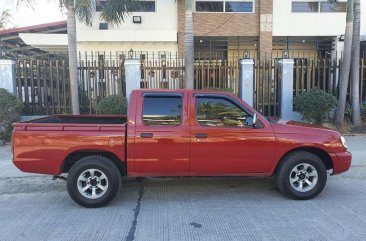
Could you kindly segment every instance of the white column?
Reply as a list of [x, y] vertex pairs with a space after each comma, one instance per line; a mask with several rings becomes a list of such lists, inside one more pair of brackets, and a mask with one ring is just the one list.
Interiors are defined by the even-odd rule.
[[[335, 36], [334, 39], [334, 50], [332, 50], [332, 59], [333, 61], [337, 61], [339, 63], [338, 61], [343, 57], [344, 44], [344, 40], [342, 41], [339, 40], [341, 36]], [[338, 86], [339, 75], [340, 71], [340, 67], [338, 68], [336, 68], [335, 73], [334, 71], [336, 81], [335, 85]], [[334, 77], [332, 72], [332, 74], [332, 80]], [[344, 39], [344, 34], [343, 37]]]
[[239, 97], [249, 105], [253, 108], [254, 90], [254, 60], [252, 59], [240, 59], [239, 64], [240, 64], [239, 83]]
[[16, 84], [16, 78], [15, 65], [15, 61], [11, 60], [0, 60], [0, 88], [3, 88], [7, 90], [11, 93], [16, 94], [17, 87]]
[[126, 59], [124, 64], [125, 66], [125, 70], [126, 90], [126, 97], [128, 101], [130, 96], [133, 90], [140, 89], [141, 75], [141, 63], [140, 59]]
[[[344, 44], [344, 40], [342, 41], [340, 41], [341, 36], [335, 36], [334, 39], [333, 44], [334, 42], [334, 48], [331, 52], [331, 57], [332, 59], [336, 59], [338, 60], [342, 58], [343, 54]], [[343, 37], [344, 39], [344, 34]]]
[[293, 109], [293, 87], [294, 69], [293, 71], [294, 64], [294, 60], [292, 59], [281, 59], [280, 61], [279, 59], [280, 73], [280, 84], [281, 82], [280, 95], [281, 96], [280, 100], [281, 120], [285, 121], [292, 120], [301, 120], [301, 116], [298, 112], [294, 112]]

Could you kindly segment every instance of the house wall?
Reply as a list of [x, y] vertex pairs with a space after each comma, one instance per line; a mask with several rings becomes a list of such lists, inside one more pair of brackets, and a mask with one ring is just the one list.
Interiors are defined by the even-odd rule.
[[[139, 51], [143, 51], [147, 50], [152, 51], [159, 51], [161, 50], [177, 52], [177, 36], [178, 26], [177, 5], [176, 1], [166, 0], [156, 0], [156, 12], [136, 12], [128, 14], [123, 23], [117, 26], [113, 26], [109, 25], [107, 30], [99, 30], [99, 23], [104, 22], [100, 18], [100, 14], [96, 13], [92, 26], [87, 26], [81, 22], [77, 22], [77, 29], [78, 49], [81, 51], [96, 51], [100, 50], [107, 51], [113, 51], [117, 50], [124, 51], [132, 48]], [[141, 16], [142, 20], [141, 24], [133, 23], [133, 16]]]
[[260, 5], [260, 24], [259, 45], [259, 55], [260, 59], [264, 59], [272, 57], [271, 56], [273, 46], [273, 33], [272, 35], [273, 27], [273, 0], [261, 0], [259, 1], [258, 1]]
[[[192, 1], [193, 6], [194, 36], [259, 36], [260, 27], [259, 20], [259, 12], [260, 0], [254, 0], [254, 13], [209, 13], [195, 12], [195, 0]], [[178, 4], [178, 37], [179, 53], [183, 54], [184, 48], [184, 27], [185, 7], [184, 0], [177, 0]], [[229, 50], [229, 56], [234, 55], [230, 53], [230, 49], [238, 47], [236, 46], [228, 46]]]
[[173, 56], [178, 50], [178, 45], [174, 42], [172, 43], [164, 42], [110, 42], [78, 42], [78, 49], [83, 56], [84, 51], [88, 53], [95, 52], [101, 51], [100, 52], [106, 51], [106, 54], [111, 52], [113, 56], [116, 52], [123, 52], [127, 53], [131, 49], [135, 51], [140, 51], [158, 54], [158, 52], [171, 52]]
[[177, 0], [177, 6], [178, 24], [178, 52], [180, 57], [183, 57], [184, 47], [185, 29], [185, 0]]
[[360, 0], [361, 2], [361, 30], [360, 28], [361, 32], [361, 38], [364, 40], [366, 40], [366, 0]]
[[[273, 1], [273, 36], [333, 36], [340, 35], [344, 34], [345, 30], [346, 17], [346, 13], [292, 13], [292, 2], [300, 0], [282, 0], [280, 1]], [[345, 0], [338, 0], [341, 2], [345, 2]], [[364, 2], [366, 0], [360, 0]]]
[[255, 13], [235, 13], [237, 14], [229, 13], [197, 13], [197, 12], [193, 14], [194, 20], [194, 35], [197, 36], [259, 36], [259, 21], [258, 6], [256, 5], [255, 9]]
[[[281, 36], [333, 36], [336, 41], [337, 36], [344, 35], [346, 13], [291, 13], [291, 6], [293, 1], [304, 1], [302, 0], [254, 0], [255, 13], [193, 13], [194, 23], [194, 36], [258, 36], [258, 47], [260, 56], [272, 51], [272, 37]], [[156, 0], [156, 13], [133, 13], [128, 16], [123, 24], [116, 26], [109, 26], [108, 30], [98, 30], [100, 21], [99, 13], [96, 14], [92, 27], [86, 26], [78, 21], [77, 26], [78, 47], [80, 51], [127, 51], [131, 49], [141, 51], [164, 51], [179, 52], [182, 56], [184, 45], [184, 36], [185, 0]], [[366, 39], [366, 0], [361, 0], [361, 35]], [[142, 24], [132, 24], [133, 15], [142, 16]], [[228, 45], [229, 55], [234, 55], [238, 46]], [[342, 48], [342, 42], [336, 45], [337, 50]], [[195, 0], [191, 3], [195, 6]]]

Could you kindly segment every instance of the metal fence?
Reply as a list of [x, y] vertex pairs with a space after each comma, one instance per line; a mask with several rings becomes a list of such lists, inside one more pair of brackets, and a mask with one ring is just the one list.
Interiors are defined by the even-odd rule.
[[25, 105], [24, 114], [34, 114], [39, 115], [57, 113], [70, 112], [70, 88], [68, 74], [69, 73], [68, 66], [64, 60], [18, 60], [16, 63], [17, 95], [22, 100]]
[[87, 113], [91, 114], [95, 113], [95, 109], [98, 102], [102, 99], [108, 96], [115, 95], [125, 95], [126, 88], [125, 77], [124, 58], [117, 60], [107, 60], [103, 61], [91, 60], [83, 60], [79, 61], [78, 71], [79, 89], [79, 95], [80, 109], [81, 113]]
[[[68, 67], [67, 60], [18, 60], [16, 64], [17, 76], [17, 93], [26, 106], [25, 114], [40, 114], [71, 113], [70, 89]], [[121, 55], [115, 58], [85, 58], [80, 60], [78, 68], [79, 86], [79, 99], [82, 113], [95, 113], [95, 107], [100, 100], [111, 95], [125, 95], [126, 90], [125, 69], [124, 65], [125, 55]], [[295, 59], [294, 70], [294, 96], [301, 94], [317, 86], [327, 92], [337, 95], [340, 66], [339, 61], [328, 59]], [[171, 55], [161, 55], [157, 57], [146, 55], [140, 55], [141, 63], [141, 75], [140, 84], [141, 88], [158, 89], [173, 89], [184, 88], [184, 59]], [[280, 112], [279, 102], [280, 98], [280, 79], [279, 62], [277, 58], [270, 60], [254, 60], [254, 108], [266, 116], [279, 116]], [[196, 89], [223, 89], [231, 91], [237, 95], [239, 91], [239, 60], [216, 59], [210, 60], [195, 60], [194, 85]], [[366, 100], [366, 59], [360, 59], [360, 92], [361, 100]], [[352, 92], [348, 88], [348, 96]]]
[[294, 95], [297, 96], [316, 86], [325, 91], [332, 94], [337, 95], [337, 88], [339, 72], [340, 62], [336, 60], [328, 59], [296, 59], [294, 67]]
[[203, 60], [195, 62], [195, 70], [194, 83], [195, 89], [215, 89], [228, 90], [238, 95], [239, 87], [239, 62], [230, 60], [220, 60], [216, 59], [214, 60]]
[[179, 89], [184, 88], [184, 60], [175, 56], [170, 55], [163, 58], [155, 59], [152, 58], [148, 59], [141, 59], [141, 80], [140, 84], [141, 88], [150, 89]]
[[279, 116], [280, 112], [279, 107], [279, 68], [277, 60], [255, 60], [254, 83], [255, 83], [254, 90], [255, 90], [254, 97], [254, 108], [262, 114], [266, 116]]

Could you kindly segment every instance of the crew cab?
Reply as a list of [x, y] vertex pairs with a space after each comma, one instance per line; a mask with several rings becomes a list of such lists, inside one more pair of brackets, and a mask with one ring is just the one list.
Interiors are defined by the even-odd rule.
[[67, 190], [72, 199], [77, 203], [86, 207], [100, 207], [111, 201], [117, 193], [122, 183], [122, 176], [140, 177], [191, 176], [275, 176], [277, 188], [286, 195], [295, 199], [311, 199], [318, 195], [326, 185], [327, 171], [333, 175], [347, 171], [351, 164], [351, 153], [348, 152], [345, 140], [338, 132], [294, 121], [273, 124], [236, 96], [226, 92], [190, 90], [134, 90], [130, 96], [127, 116], [111, 116], [55, 115], [26, 122], [15, 123], [12, 139], [13, 149], [13, 162], [21, 171], [59, 176], [67, 174]]

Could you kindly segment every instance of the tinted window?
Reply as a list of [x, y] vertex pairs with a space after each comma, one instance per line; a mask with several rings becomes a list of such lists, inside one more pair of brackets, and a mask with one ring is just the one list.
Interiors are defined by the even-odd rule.
[[143, 106], [143, 123], [150, 126], [153, 125], [173, 126], [180, 125], [182, 120], [182, 97], [144, 97]]
[[321, 12], [346, 12], [346, 8], [347, 4], [346, 2], [339, 3], [335, 3], [321, 2]]
[[[155, 1], [137, 1], [136, 0], [135, 5], [132, 10], [132, 12], [155, 12]], [[97, 12], [101, 12], [106, 6], [107, 2], [105, 1], [98, 1], [96, 5], [96, 10]]]
[[197, 1], [196, 4], [196, 11], [199, 12], [223, 12], [223, 2], [209, 1]]
[[137, 1], [136, 3], [135, 1], [135, 6], [132, 11], [133, 12], [155, 12], [155, 1]]
[[233, 103], [225, 99], [221, 98], [216, 98], [198, 97], [196, 100], [196, 116], [198, 123], [202, 126], [210, 126], [233, 127], [242, 127], [246, 125], [246, 120], [250, 115]]
[[318, 2], [292, 2], [292, 12], [318, 12]]
[[105, 1], [100, 1], [96, 3], [96, 10], [97, 12], [101, 12], [106, 6], [107, 2]]
[[225, 2], [225, 11], [228, 12], [253, 12], [253, 3], [251, 2]]

